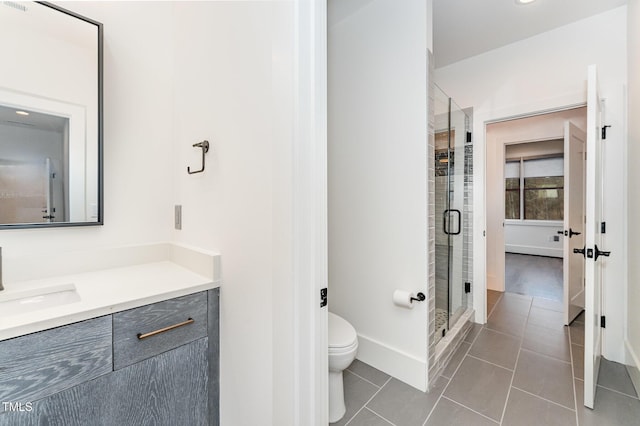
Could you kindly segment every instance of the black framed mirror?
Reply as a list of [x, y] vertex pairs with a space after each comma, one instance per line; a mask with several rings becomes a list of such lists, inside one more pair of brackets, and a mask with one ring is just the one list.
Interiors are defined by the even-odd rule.
[[103, 25], [98, 22], [46, 2], [22, 2], [6, 1], [0, 3], [0, 49], [4, 57], [0, 71], [0, 229], [103, 225], [103, 214]]

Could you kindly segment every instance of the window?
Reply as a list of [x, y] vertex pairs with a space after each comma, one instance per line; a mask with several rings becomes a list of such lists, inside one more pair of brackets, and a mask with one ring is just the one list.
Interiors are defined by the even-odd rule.
[[505, 169], [505, 219], [520, 219], [520, 161], [507, 161]]
[[564, 206], [564, 182], [563, 171], [564, 161], [562, 157], [548, 157], [550, 158], [526, 159], [520, 159], [520, 161], [508, 161], [505, 166], [505, 219], [540, 220], [563, 220]]

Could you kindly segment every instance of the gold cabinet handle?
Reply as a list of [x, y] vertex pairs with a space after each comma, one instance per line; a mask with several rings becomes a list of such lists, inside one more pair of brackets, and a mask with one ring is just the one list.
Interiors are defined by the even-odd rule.
[[192, 318], [188, 318], [186, 321], [176, 324], [144, 334], [140, 333], [137, 334], [137, 338], [140, 340], [168, 331], [174, 329], [187, 325], [191, 324], [195, 322]]

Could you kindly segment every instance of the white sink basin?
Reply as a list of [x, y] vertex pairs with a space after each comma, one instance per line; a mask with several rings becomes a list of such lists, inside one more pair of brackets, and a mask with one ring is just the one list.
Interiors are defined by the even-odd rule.
[[80, 297], [74, 284], [64, 284], [60, 285], [29, 289], [12, 292], [6, 290], [0, 293], [0, 316], [6, 316], [26, 313], [68, 304], [80, 301]]

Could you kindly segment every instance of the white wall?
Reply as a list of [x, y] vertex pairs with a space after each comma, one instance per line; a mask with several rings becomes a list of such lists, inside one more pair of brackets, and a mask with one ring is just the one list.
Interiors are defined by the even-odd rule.
[[530, 226], [523, 222], [504, 221], [504, 166], [505, 158], [534, 155], [541, 155], [562, 153], [564, 149], [564, 123], [569, 120], [581, 129], [586, 129], [586, 108], [582, 107], [547, 114], [494, 123], [486, 125], [486, 156], [487, 174], [486, 179], [487, 195], [487, 288], [504, 292], [504, 255], [505, 251], [552, 256], [562, 256], [562, 241], [556, 242], [547, 241], [549, 236], [556, 235], [557, 230], [562, 229], [562, 224], [540, 228], [540, 223]]
[[[436, 70], [435, 81], [461, 105], [474, 107], [475, 158], [479, 160], [474, 166], [475, 182], [484, 182], [485, 172], [483, 158], [490, 160], [492, 154], [489, 149], [485, 152], [485, 123], [492, 120], [586, 102], [585, 82], [587, 65], [597, 64], [602, 96], [606, 98], [606, 110], [605, 122], [611, 126], [605, 146], [604, 163], [604, 217], [608, 224], [604, 243], [613, 255], [604, 263], [605, 303], [604, 310], [607, 316], [607, 328], [604, 339], [604, 354], [608, 359], [623, 361], [623, 317], [624, 295], [617, 283], [624, 283], [625, 218], [623, 185], [625, 181], [625, 161], [621, 153], [625, 143], [624, 117], [626, 73], [626, 7], [621, 7]], [[482, 241], [482, 229], [489, 231], [491, 213], [487, 210], [487, 217], [480, 217], [485, 205], [478, 205], [474, 241]], [[478, 244], [474, 256], [475, 283], [485, 281], [483, 244]], [[474, 302], [484, 297], [480, 285], [475, 285], [480, 294], [474, 293]], [[487, 162], [486, 182], [492, 182], [491, 170]], [[491, 189], [487, 188], [486, 206], [490, 206]], [[481, 191], [473, 197], [479, 202], [485, 198]], [[493, 252], [488, 244], [487, 255]], [[476, 305], [476, 311], [485, 309]], [[485, 185], [476, 185], [479, 190]]]
[[[562, 221], [534, 221], [536, 223], [519, 221], [505, 221], [504, 232], [505, 241], [504, 248], [505, 252], [514, 253], [536, 255], [563, 258], [562, 240], [563, 237], [559, 236], [556, 232], [564, 230]], [[559, 237], [556, 242], [553, 237]]]
[[637, 164], [637, 160], [640, 156], [640, 130], [637, 125], [636, 118], [640, 116], [640, 53], [640, 0], [629, 0], [627, 28], [628, 32], [628, 125], [628, 152], [625, 156], [628, 160], [628, 190], [627, 194], [628, 212], [628, 233], [627, 237], [628, 269], [628, 278], [626, 331], [627, 363], [634, 366], [630, 371], [637, 390], [640, 391], [640, 322], [638, 318], [638, 306], [640, 306], [640, 264], [636, 261], [640, 246], [640, 225], [637, 220], [640, 215], [640, 197], [638, 197], [638, 184], [640, 180], [640, 169]]
[[[176, 37], [175, 135], [173, 175], [176, 183], [174, 202], [183, 206], [182, 230], [173, 232], [174, 240], [221, 252], [222, 278], [220, 315], [221, 327], [221, 424], [268, 424], [272, 416], [273, 310], [272, 283], [272, 178], [273, 170], [271, 161], [273, 142], [270, 125], [271, 87], [271, 8], [267, 2], [175, 3]], [[186, 166], [198, 167], [201, 153], [190, 145], [208, 139], [212, 147], [206, 158], [206, 172], [188, 176]]]
[[537, 116], [489, 124], [486, 129], [487, 152], [493, 151], [493, 154], [487, 154], [487, 164], [488, 170], [487, 187], [492, 189], [488, 192], [488, 236], [487, 243], [490, 248], [487, 253], [488, 288], [504, 292], [504, 251], [514, 253], [559, 257], [563, 257], [562, 239], [552, 240], [563, 227], [562, 221], [538, 221], [504, 220], [504, 159], [517, 159], [545, 155], [563, 154], [564, 148], [564, 122], [570, 121], [583, 130], [586, 128], [586, 107], [573, 109]]
[[329, 310], [345, 318], [353, 325], [359, 336], [358, 358], [420, 389], [426, 388], [427, 338], [427, 303], [422, 303], [412, 310], [397, 307], [391, 302], [394, 289], [426, 292], [428, 283], [427, 228], [427, 3], [422, 0], [403, 1], [401, 5], [396, 0], [341, 1], [329, 1], [328, 52], [328, 91], [329, 131], [328, 135], [329, 215]]
[[61, 5], [105, 24], [104, 113], [105, 226], [30, 230], [4, 230], [0, 232], [0, 244], [6, 259], [28, 255], [108, 246], [149, 243], [169, 240], [172, 221], [171, 198], [171, 175], [165, 172], [170, 168], [171, 158], [173, 109], [172, 104], [173, 83], [172, 30], [172, 9], [169, 3], [121, 3], [117, 5], [94, 2], [70, 2]]
[[[221, 425], [265, 424], [294, 425], [294, 415], [305, 417], [313, 414], [296, 412], [296, 373], [294, 298], [308, 282], [293, 282], [293, 156], [294, 144], [293, 71], [295, 2], [220, 1], [212, 2], [131, 2], [109, 3], [92, 2], [64, 3], [65, 7], [105, 24], [105, 223], [103, 227], [2, 231], [0, 241], [5, 257], [96, 247], [174, 241], [221, 252]], [[200, 166], [200, 151], [190, 146], [204, 139], [211, 141], [204, 174], [187, 175], [186, 166]], [[173, 204], [183, 205], [183, 231], [173, 231]], [[313, 291], [313, 306], [317, 306], [317, 291]], [[326, 359], [317, 361], [317, 365], [326, 366]]]
[[[296, 413], [296, 355], [294, 351], [294, 298], [301, 291], [294, 286], [312, 285], [306, 281], [293, 283], [294, 254], [292, 246], [294, 213], [292, 209], [294, 181], [293, 158], [293, 35], [294, 8], [292, 2], [236, 1], [176, 2], [174, 8], [176, 40], [175, 53], [175, 90], [173, 162], [171, 173], [175, 182], [173, 201], [183, 206], [182, 230], [172, 232], [177, 241], [220, 252], [223, 284], [221, 288], [221, 425], [294, 425], [296, 415], [306, 416], [310, 413]], [[190, 145], [208, 139], [212, 148], [206, 156], [206, 170], [203, 174], [187, 175], [186, 166], [199, 167], [201, 153]], [[318, 307], [317, 294], [314, 290], [313, 306]], [[326, 368], [326, 357], [317, 364]]]

